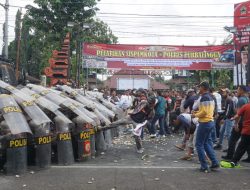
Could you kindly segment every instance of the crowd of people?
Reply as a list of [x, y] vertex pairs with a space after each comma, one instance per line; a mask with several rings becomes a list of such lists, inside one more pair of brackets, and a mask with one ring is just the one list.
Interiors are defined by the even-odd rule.
[[[221, 158], [228, 164], [227, 167], [237, 167], [240, 160], [245, 153], [248, 152], [248, 158], [242, 161], [250, 162], [250, 105], [249, 100], [250, 92], [247, 86], [239, 86], [237, 90], [233, 91], [226, 88], [222, 89], [215, 89], [210, 87], [209, 83], [205, 81], [194, 88], [186, 91], [177, 91], [173, 90], [159, 91], [141, 89], [135, 90], [127, 90], [122, 94], [118, 94], [115, 90], [110, 93], [108, 91], [104, 92], [104, 97], [112, 103], [124, 110], [125, 116], [112, 123], [111, 126], [115, 127], [127, 125], [133, 125], [133, 132], [138, 153], [143, 153], [142, 141], [145, 133], [149, 134], [151, 138], [165, 138], [172, 133], [184, 130], [183, 142], [174, 146], [181, 150], [187, 150], [187, 153], [180, 159], [187, 160], [191, 160], [195, 149], [201, 165], [200, 170], [206, 172], [219, 168], [220, 164], [217, 159], [215, 150], [222, 150], [226, 154]], [[227, 143], [224, 142], [226, 139]]]

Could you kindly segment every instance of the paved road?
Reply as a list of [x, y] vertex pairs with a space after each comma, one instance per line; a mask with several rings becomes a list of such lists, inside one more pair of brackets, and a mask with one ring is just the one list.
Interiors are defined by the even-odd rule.
[[[228, 190], [230, 189], [249, 190], [249, 184], [250, 170], [222, 170], [215, 173], [205, 174], [194, 169], [176, 168], [119, 168], [93, 168], [78, 167], [74, 168], [53, 168], [49, 170], [43, 171], [33, 174], [29, 174], [25, 175], [20, 178], [10, 177], [1, 177], [0, 180], [1, 185], [0, 190], [17, 190], [21, 189], [34, 190], [108, 190], [114, 189], [121, 190], [158, 190], [162, 189], [173, 190], [190, 190], [194, 189], [201, 190]], [[88, 184], [91, 180], [93, 184]], [[26, 188], [22, 186], [27, 185]]]
[[[177, 159], [185, 153], [175, 149], [173, 145], [182, 140], [176, 136], [159, 141], [155, 140], [145, 140], [144, 143], [146, 156], [144, 160], [141, 159], [141, 155], [136, 154], [133, 142], [129, 136], [126, 136], [121, 139], [116, 140], [114, 146], [103, 155], [93, 160], [83, 163], [77, 163], [71, 166], [52, 166], [50, 170], [37, 171], [33, 174], [29, 173], [22, 175], [18, 179], [14, 176], [0, 176], [0, 190], [17, 190], [21, 189], [34, 190], [96, 190], [94, 189], [103, 190], [152, 190], [156, 189], [179, 190], [199, 189], [206, 190], [231, 190], [240, 189], [238, 190], [250, 189], [250, 168], [248, 164], [243, 165], [242, 169], [221, 169], [218, 171], [207, 174], [201, 173], [197, 169], [199, 165], [196, 157], [191, 161], [181, 161]], [[217, 152], [219, 158], [222, 152]]]

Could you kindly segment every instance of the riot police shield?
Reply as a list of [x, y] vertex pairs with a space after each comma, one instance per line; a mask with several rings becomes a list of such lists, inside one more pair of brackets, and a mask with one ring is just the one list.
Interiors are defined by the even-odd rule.
[[90, 157], [91, 159], [91, 140], [90, 142], [91, 131], [90, 131], [92, 127], [87, 123], [80, 117], [79, 116], [75, 118], [74, 117], [73, 122], [76, 124], [74, 129], [73, 132], [73, 145], [75, 160], [78, 161], [87, 161]]
[[28, 84], [27, 87], [31, 88], [32, 91], [34, 91], [47, 99], [53, 102], [57, 105], [59, 106], [61, 104], [66, 101], [65, 98], [61, 97], [61, 96], [54, 93], [50, 90], [44, 87], [32, 84]]
[[110, 110], [104, 106], [99, 103], [95, 101], [90, 99], [90, 98], [85, 97], [80, 94], [75, 90], [65, 85], [61, 86], [59, 86], [59, 88], [68, 94], [76, 100], [86, 106], [90, 108], [95, 108], [109, 117], [113, 117], [112, 118], [115, 116], [114, 112]]
[[0, 81], [0, 87], [5, 89], [12, 93], [13, 95], [13, 96], [18, 103], [24, 110], [25, 112], [36, 125], [42, 125], [40, 124], [51, 122], [50, 120], [44, 112], [34, 103], [35, 99], [28, 95], [24, 93], [10, 85], [2, 81]]
[[50, 123], [51, 121], [48, 117], [34, 102], [35, 101], [26, 101], [20, 97], [14, 96], [15, 99], [18, 103], [23, 109], [25, 112], [30, 118], [34, 123], [34, 124], [38, 126], [42, 126], [42, 124], [46, 123]]
[[0, 96], [0, 109], [3, 116], [12, 134], [14, 135], [22, 133], [32, 133], [28, 124], [20, 108], [12, 96], [3, 94], [1, 95]]
[[1, 150], [4, 154], [4, 169], [7, 174], [14, 174], [23, 173], [27, 168], [27, 140], [26, 133], [31, 133], [29, 126], [20, 108], [12, 96], [3, 94], [0, 97], [0, 109], [4, 120], [0, 124], [1, 131], [1, 135], [8, 137], [1, 140], [1, 144], [4, 145], [4, 149]]
[[53, 102], [51, 101], [50, 101], [37, 93], [25, 87], [26, 88], [22, 88], [21, 91], [22, 92], [29, 95], [37, 100], [34, 101], [38, 104], [38, 105], [44, 109], [46, 109], [52, 112], [54, 112], [59, 109], [61, 108]]
[[34, 123], [32, 119], [29, 123], [34, 132], [34, 139], [35, 145], [36, 159], [35, 157], [36, 166], [40, 168], [46, 168], [50, 167], [51, 161], [51, 151], [52, 135], [50, 131], [50, 123], [44, 123], [39, 126], [35, 124], [35, 121]]
[[54, 120], [55, 122], [57, 134], [56, 139], [57, 139], [56, 144], [57, 152], [56, 156], [58, 164], [61, 165], [68, 165], [73, 164], [74, 160], [72, 144], [72, 138], [70, 130], [70, 125], [72, 125], [72, 123], [67, 122], [63, 116], [62, 115], [60, 116], [56, 116]]

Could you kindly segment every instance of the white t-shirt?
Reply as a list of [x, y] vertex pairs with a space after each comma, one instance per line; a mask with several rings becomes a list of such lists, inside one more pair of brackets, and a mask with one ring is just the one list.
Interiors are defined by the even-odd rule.
[[222, 98], [220, 94], [216, 92], [213, 93], [213, 94], [216, 100], [217, 104], [217, 112], [220, 113], [222, 112], [222, 106], [221, 108], [222, 104]]
[[187, 98], [181, 100], [181, 102], [180, 109], [181, 113], [190, 113], [190, 111], [189, 107], [186, 109], [184, 109], [184, 106], [186, 99]]
[[132, 97], [131, 96], [123, 95], [122, 95], [119, 103], [119, 107], [123, 109], [129, 109], [127, 108], [131, 107], [132, 103]]
[[191, 114], [184, 113], [180, 114], [180, 115], [184, 117], [190, 126], [191, 126], [191, 120], [192, 122]]
[[189, 125], [191, 126], [191, 120], [197, 127], [199, 125], [198, 118], [193, 118], [192, 119], [191, 114], [183, 113], [181, 114], [179, 115], [181, 115], [185, 118]]

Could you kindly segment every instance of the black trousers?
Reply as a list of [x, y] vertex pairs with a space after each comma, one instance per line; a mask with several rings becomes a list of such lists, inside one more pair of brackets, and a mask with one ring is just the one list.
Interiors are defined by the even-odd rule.
[[237, 143], [241, 136], [241, 133], [240, 132], [236, 132], [233, 128], [231, 134], [231, 136], [229, 142], [228, 150], [227, 153], [227, 157], [232, 158], [233, 158], [233, 156], [235, 152], [235, 148]]
[[238, 146], [237, 147], [236, 151], [233, 157], [232, 161], [236, 163], [238, 162], [249, 148], [250, 146], [250, 135], [243, 135], [242, 134], [241, 139]]
[[[228, 150], [227, 153], [227, 157], [231, 158], [232, 159], [235, 152], [236, 145], [239, 140], [241, 137], [241, 130], [238, 132], [237, 132], [233, 129], [232, 128], [231, 136], [229, 142]], [[250, 146], [247, 150], [248, 156], [250, 159]], [[239, 124], [240, 126], [240, 130], [242, 127], [241, 125], [243, 124]]]

